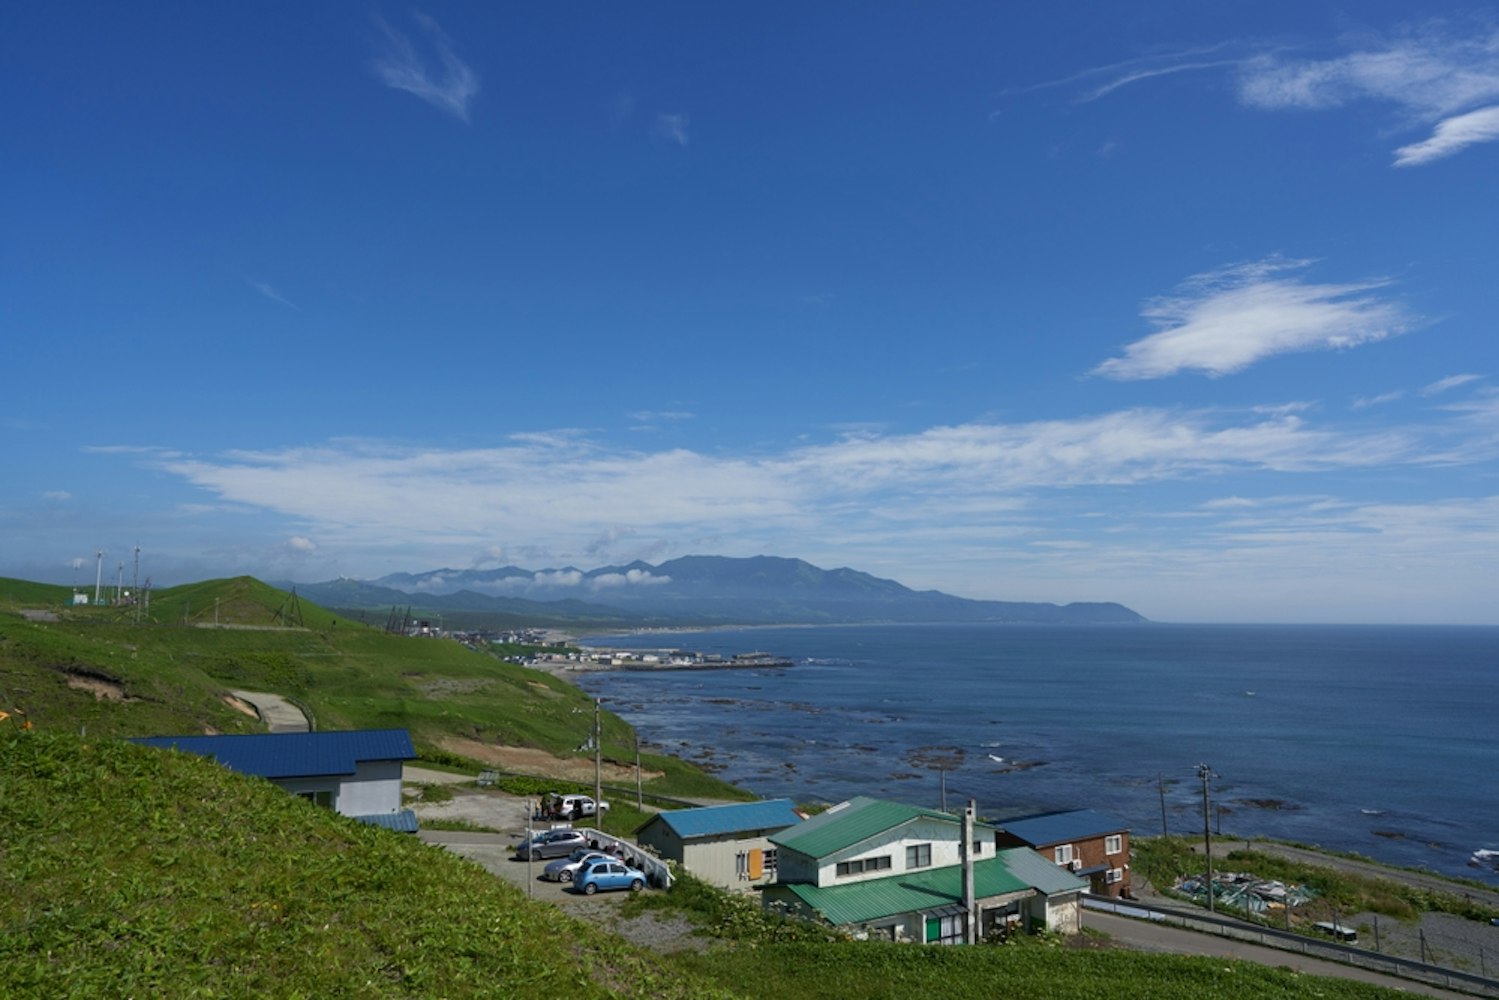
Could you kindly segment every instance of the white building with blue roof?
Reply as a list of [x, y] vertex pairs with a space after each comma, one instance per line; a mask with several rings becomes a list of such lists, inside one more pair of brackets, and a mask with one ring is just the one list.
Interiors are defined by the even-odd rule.
[[732, 890], [748, 890], [775, 880], [778, 863], [778, 850], [768, 837], [800, 823], [803, 819], [789, 799], [770, 800], [664, 811], [646, 821], [636, 831], [636, 840], [706, 882]]
[[196, 736], [164, 736], [133, 739], [139, 744], [197, 754], [212, 758], [233, 771], [265, 778], [288, 791], [321, 806], [362, 821], [402, 832], [417, 832], [415, 813], [402, 807], [401, 788], [403, 762], [416, 757], [408, 732], [404, 729]]

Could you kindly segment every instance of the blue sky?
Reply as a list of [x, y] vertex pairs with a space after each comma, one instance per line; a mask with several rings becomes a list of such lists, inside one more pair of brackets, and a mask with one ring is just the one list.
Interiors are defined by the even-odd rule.
[[99, 548], [109, 577], [141, 546], [141, 574], [160, 584], [243, 573], [303, 581], [450, 567], [603, 565], [695, 554], [796, 556], [975, 598], [1117, 601], [1165, 621], [1499, 622], [1499, 420], [1493, 321], [1499, 313], [1499, 18], [1487, 7], [1382, 3], [748, 4], [59, 4], [9, 5], [0, 16], [0, 111], [6, 149], [0, 251], [1, 575], [91, 583]]

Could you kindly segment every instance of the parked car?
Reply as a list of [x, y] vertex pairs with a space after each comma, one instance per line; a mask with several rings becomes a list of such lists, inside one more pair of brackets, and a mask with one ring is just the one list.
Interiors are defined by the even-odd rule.
[[633, 892], [639, 892], [646, 885], [646, 877], [643, 872], [616, 859], [610, 858], [593, 862], [580, 869], [574, 876], [574, 890], [589, 895], [602, 891], [627, 889]]
[[568, 857], [549, 862], [543, 871], [541, 879], [564, 883], [573, 881], [575, 874], [583, 867], [597, 860], [611, 860], [611, 855], [588, 848], [575, 849]]
[[534, 836], [531, 840], [523, 842], [517, 847], [516, 857], [521, 860], [531, 860], [566, 857], [578, 848], [587, 846], [586, 837], [581, 831], [569, 829], [545, 831]]
[[538, 818], [550, 820], [575, 820], [594, 816], [609, 809], [608, 802], [602, 802], [596, 805], [592, 797], [581, 794], [562, 794], [553, 792], [548, 794], [541, 800]]

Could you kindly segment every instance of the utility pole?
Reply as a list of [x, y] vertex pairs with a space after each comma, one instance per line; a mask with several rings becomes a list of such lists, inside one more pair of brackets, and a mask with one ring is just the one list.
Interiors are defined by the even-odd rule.
[[595, 709], [594, 745], [595, 753], [595, 794], [594, 798], [595, 808], [595, 824], [602, 826], [602, 811], [601, 748], [601, 699], [595, 699]]
[[140, 620], [141, 600], [139, 585], [139, 566], [140, 546], [136, 545], [134, 549], [134, 559], [132, 589], [132, 602], [134, 606], [134, 622], [138, 625]]
[[640, 737], [637, 730], [634, 735], [635, 761], [636, 786], [637, 794], [637, 809], [643, 812], [643, 793], [641, 763], [640, 752]]
[[1165, 838], [1169, 836], [1167, 821], [1166, 807], [1163, 775], [1158, 771], [1158, 785], [1162, 831], [1162, 837]]
[[1209, 912], [1215, 912], [1212, 852], [1212, 833], [1210, 825], [1209, 784], [1212, 774], [1210, 766], [1202, 762], [1198, 767], [1198, 775], [1202, 782], [1202, 794], [1203, 826], [1206, 860], [1206, 879], [1207, 905]]
[[103, 551], [100, 549], [96, 551], [96, 588], [94, 598], [94, 605], [98, 606], [101, 598], [102, 582], [102, 561]]

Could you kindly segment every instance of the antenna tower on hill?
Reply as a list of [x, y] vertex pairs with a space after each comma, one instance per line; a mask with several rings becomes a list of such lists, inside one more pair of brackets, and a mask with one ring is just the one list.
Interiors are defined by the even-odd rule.
[[278, 623], [287, 627], [303, 627], [304, 623], [299, 599], [294, 586], [275, 614], [273, 619]]

